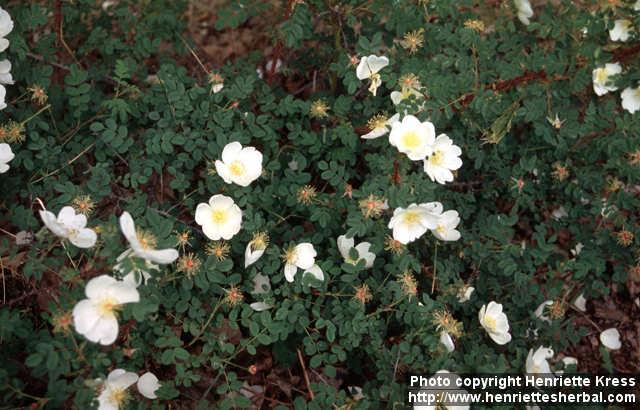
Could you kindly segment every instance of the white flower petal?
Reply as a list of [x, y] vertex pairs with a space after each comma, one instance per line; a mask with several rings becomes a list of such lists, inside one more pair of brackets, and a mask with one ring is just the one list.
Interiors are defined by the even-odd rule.
[[155, 395], [156, 390], [160, 388], [160, 384], [157, 377], [151, 372], [145, 372], [137, 381], [137, 388], [141, 395], [152, 400], [157, 398], [156, 393]]

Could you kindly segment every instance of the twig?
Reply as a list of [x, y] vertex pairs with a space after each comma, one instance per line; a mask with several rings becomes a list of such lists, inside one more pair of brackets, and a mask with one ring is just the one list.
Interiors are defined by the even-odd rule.
[[298, 358], [300, 362], [303, 372], [305, 381], [309, 394], [310, 397], [313, 401], [314, 397], [314, 394], [311, 388], [310, 383], [310, 382], [306, 368], [302, 354], [300, 350], [301, 349], [296, 349], [297, 351]]
[[436, 278], [437, 258], [437, 252], [438, 242], [435, 243], [434, 252], [433, 271], [433, 275], [431, 289], [431, 294], [433, 294], [435, 290]]

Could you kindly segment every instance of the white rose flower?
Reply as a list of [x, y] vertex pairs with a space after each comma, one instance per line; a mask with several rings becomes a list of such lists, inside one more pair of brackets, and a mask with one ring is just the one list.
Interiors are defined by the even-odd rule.
[[369, 55], [361, 58], [359, 64], [356, 69], [356, 75], [359, 80], [371, 79], [371, 84], [368, 90], [376, 97], [377, 89], [381, 84], [382, 82], [379, 72], [382, 68], [386, 67], [389, 63], [389, 59], [384, 56]]
[[455, 349], [455, 345], [451, 336], [446, 331], [442, 331], [440, 334], [440, 341], [444, 346], [449, 353], [454, 351]]
[[433, 152], [432, 147], [435, 142], [435, 126], [429, 121], [422, 122], [413, 115], [406, 115], [401, 122], [397, 121], [392, 124], [392, 128], [389, 137], [390, 144], [396, 147], [401, 152], [406, 154], [412, 160], [416, 161], [423, 160]]
[[120, 227], [123, 234], [129, 243], [131, 249], [136, 256], [149, 262], [160, 264], [169, 264], [173, 262], [178, 258], [179, 254], [177, 250], [170, 248], [159, 250], [154, 249], [156, 239], [151, 235], [141, 231], [136, 231], [134, 222], [130, 214], [125, 210], [119, 218]]
[[202, 203], [198, 204], [195, 214], [195, 220], [202, 228], [205, 235], [211, 240], [230, 239], [240, 231], [242, 223], [242, 212], [232, 198], [219, 194], [213, 196], [209, 199], [209, 203]]
[[90, 341], [106, 345], [112, 344], [116, 340], [119, 328], [116, 313], [122, 304], [139, 302], [139, 293], [133, 284], [117, 280], [107, 275], [101, 275], [90, 280], [85, 287], [85, 292], [87, 299], [82, 300], [76, 304], [72, 312], [75, 330], [84, 336]]
[[575, 300], [573, 303], [576, 308], [582, 312], [585, 312], [586, 310], [586, 303], [587, 301], [583, 294], [581, 293]]
[[610, 328], [601, 332], [600, 336], [600, 340], [602, 344], [608, 349], [613, 350], [617, 350], [621, 348], [620, 333], [616, 328]]
[[443, 241], [456, 241], [460, 239], [461, 235], [459, 231], [455, 229], [460, 222], [460, 220], [458, 212], [454, 210], [449, 210], [442, 213], [438, 216], [438, 220], [435, 228], [431, 229], [432, 234], [437, 238]]
[[12, 77], [11, 70], [12, 65], [11, 64], [9, 60], [5, 59], [5, 60], [0, 61], [0, 84], [9, 85], [15, 84], [14, 83], [14, 81]]
[[[354, 238], [347, 238], [346, 235], [342, 235], [337, 238], [337, 245], [342, 256], [345, 262], [354, 265], [356, 265], [360, 260], [365, 259], [365, 268], [370, 268], [373, 266], [376, 255], [369, 251], [371, 244], [368, 242], [362, 242], [355, 246]], [[358, 255], [357, 259], [350, 258], [350, 249], [355, 249]]]
[[320, 267], [315, 263], [315, 259], [317, 253], [311, 243], [302, 243], [290, 248], [285, 252], [284, 257], [285, 262], [284, 271], [285, 279], [289, 282], [293, 282], [298, 269], [302, 269], [305, 273], [309, 273], [319, 280], [324, 280], [324, 276]]
[[611, 41], [619, 41], [626, 42], [631, 36], [634, 30], [631, 21], [627, 19], [619, 19], [615, 20], [613, 28], [609, 30], [609, 34]]
[[546, 300], [538, 306], [534, 312], [535, 317], [540, 320], [547, 323], [551, 323], [551, 319], [546, 315], [544, 313], [545, 309], [546, 311], [547, 306], [551, 306], [555, 303], [554, 302], [553, 300]]
[[525, 25], [530, 25], [530, 19], [534, 14], [529, 0], [515, 0], [515, 4], [517, 11], [517, 16], [520, 21]]
[[584, 245], [580, 242], [578, 242], [574, 248], [570, 250], [571, 254], [575, 257], [579, 255], [584, 247]]
[[458, 294], [458, 302], [461, 303], [468, 302], [466, 301], [470, 300], [471, 296], [475, 290], [475, 288], [471, 286], [467, 286], [460, 290], [462, 291]]
[[440, 220], [439, 217], [442, 211], [442, 204], [436, 202], [417, 205], [411, 203], [407, 209], [400, 207], [396, 208], [390, 221], [388, 227], [393, 230], [393, 238], [401, 243], [406, 245], [422, 236], [427, 230], [436, 228]]
[[454, 145], [452, 140], [445, 134], [441, 134], [436, 139], [432, 147], [432, 153], [424, 161], [424, 170], [428, 175], [432, 181], [436, 181], [441, 184], [453, 181], [454, 177], [451, 171], [459, 169], [462, 165], [462, 160], [459, 158], [462, 152], [458, 146]]
[[298, 269], [299, 268], [305, 270], [310, 269], [315, 263], [315, 258], [317, 253], [311, 243], [302, 243], [290, 248], [285, 252], [284, 257], [285, 261], [284, 272], [285, 277], [288, 282], [293, 282]]
[[161, 386], [158, 379], [154, 374], [150, 372], [146, 372], [138, 379], [137, 384], [137, 388], [141, 395], [147, 398], [152, 399], [156, 399], [157, 397], [155, 393]]
[[526, 361], [526, 373], [536, 373], [547, 374], [551, 373], [550, 365], [547, 360], [552, 358], [554, 354], [553, 349], [541, 346], [535, 351], [531, 349], [528, 354]]
[[0, 83], [0, 110], [6, 109], [7, 105], [5, 100], [6, 96], [6, 88], [2, 85]]
[[487, 305], [483, 305], [479, 312], [479, 320], [482, 326], [487, 332], [490, 337], [499, 345], [503, 345], [511, 341], [511, 335], [509, 332], [509, 326], [508, 319], [505, 313], [503, 313], [503, 306], [493, 301], [492, 301]]
[[134, 373], [125, 371], [124, 369], [115, 369], [109, 373], [107, 379], [104, 383], [103, 388], [97, 399], [98, 401], [98, 410], [118, 410], [125, 404], [127, 397], [127, 389], [138, 380], [138, 376]]
[[362, 135], [361, 138], [366, 139], [373, 139], [378, 138], [388, 133], [390, 128], [399, 118], [399, 114], [395, 114], [389, 119], [381, 115], [376, 115], [369, 121], [367, 125], [371, 131], [366, 134]]
[[617, 62], [615, 63], [607, 63], [604, 67], [600, 67], [593, 70], [592, 74], [593, 88], [596, 95], [601, 96], [609, 92], [618, 90], [617, 86], [610, 83], [610, 77], [622, 73], [622, 66]]
[[246, 187], [260, 176], [262, 172], [262, 164], [263, 158], [262, 154], [253, 147], [244, 147], [238, 142], [231, 142], [225, 146], [222, 152], [222, 160], [215, 160], [215, 167], [217, 172], [227, 184], [234, 183], [241, 186]]
[[[14, 159], [15, 155], [12, 151], [10, 147], [7, 143], [0, 143], [0, 173], [4, 173], [8, 171], [10, 167], [9, 167], [8, 163]], [[0, 102], [3, 101], [1, 98]]]
[[624, 109], [630, 113], [633, 114], [640, 109], [640, 86], [634, 88], [628, 87], [623, 90], [621, 94], [622, 104], [623, 109]]
[[63, 239], [68, 239], [74, 245], [80, 248], [90, 248], [95, 245], [97, 238], [97, 234], [91, 229], [86, 227], [87, 220], [85, 215], [81, 214], [76, 214], [75, 210], [70, 206], [65, 206], [59, 212], [57, 218], [52, 212], [45, 210], [39, 211], [40, 217], [47, 228], [57, 236]]
[[400, 104], [404, 100], [409, 98], [413, 95], [417, 98], [422, 98], [423, 94], [418, 90], [414, 88], [410, 87], [403, 87], [401, 91], [392, 91], [390, 95], [393, 104], [396, 105]]
[[261, 232], [254, 235], [253, 239], [248, 243], [245, 249], [245, 268], [256, 262], [264, 253], [268, 244], [268, 237], [266, 234]]
[[0, 8], [0, 52], [5, 51], [9, 46], [9, 41], [5, 37], [13, 30], [14, 24], [8, 12], [1, 7]]

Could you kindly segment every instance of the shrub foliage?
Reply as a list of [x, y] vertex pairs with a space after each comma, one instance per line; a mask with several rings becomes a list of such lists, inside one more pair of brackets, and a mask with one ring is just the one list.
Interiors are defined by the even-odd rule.
[[[96, 396], [96, 381], [118, 367], [134, 372], [153, 371], [160, 380], [159, 400], [129, 400], [127, 408], [209, 408], [249, 407], [251, 399], [239, 393], [243, 387], [261, 385], [270, 406], [375, 408], [405, 405], [405, 374], [434, 372], [443, 368], [458, 372], [523, 372], [528, 349], [543, 345], [567, 353], [592, 329], [574, 325], [572, 303], [580, 293], [590, 300], [621, 293], [632, 296], [630, 272], [637, 272], [640, 144], [640, 116], [622, 109], [619, 90], [599, 97], [593, 92], [592, 71], [606, 63], [619, 62], [624, 70], [612, 80], [620, 91], [640, 81], [638, 37], [612, 43], [608, 31], [619, 17], [629, 19], [640, 28], [640, 14], [629, 4], [583, 6], [569, 0], [536, 5], [530, 25], [522, 25], [512, 2], [351, 0], [274, 2], [274, 10], [259, 1], [230, 2], [217, 11], [216, 31], [230, 31], [266, 14], [274, 19], [269, 50], [259, 50], [218, 67], [212, 66], [185, 32], [187, 1], [121, 1], [102, 9], [94, 0], [66, 2], [10, 2], [6, 7], [15, 22], [6, 56], [11, 61], [15, 84], [7, 87], [7, 108], [0, 114], [3, 136], [16, 123], [24, 127], [10, 144], [15, 156], [1, 177], [3, 304], [0, 310], [0, 390], [5, 403], [42, 405], [48, 408], [87, 408]], [[118, 257], [127, 247], [117, 221], [128, 210], [139, 227], [155, 235], [158, 248], [178, 248], [180, 259], [151, 271], [152, 279], [138, 287], [141, 301], [122, 306], [118, 339], [108, 346], [92, 343], [74, 330], [71, 312], [92, 277], [114, 272]], [[388, 137], [363, 139], [370, 117], [412, 114], [446, 134], [461, 148], [463, 165], [445, 186], [431, 180], [421, 166], [389, 144]], [[461, 240], [446, 243], [428, 234], [405, 246], [390, 240], [389, 221], [394, 208], [435, 201], [459, 212]], [[226, 242], [209, 240], [194, 219], [196, 206], [217, 193], [231, 197], [243, 212], [241, 231]], [[214, 164], [227, 144], [234, 141], [257, 148], [263, 155], [263, 175], [246, 187], [224, 183]], [[88, 226], [99, 232], [96, 246], [84, 250], [54, 236], [40, 220], [41, 203], [56, 214], [64, 205], [88, 212]], [[325, 280], [299, 274], [291, 284], [284, 279], [282, 255], [290, 246], [303, 242], [313, 243]], [[495, 344], [477, 321], [480, 307], [494, 300], [504, 305], [514, 339], [506, 345]], [[356, 76], [357, 59], [373, 54], [389, 58], [375, 97]], [[373, 267], [345, 262], [335, 242], [344, 235], [369, 242], [376, 257]], [[258, 231], [270, 238], [263, 257], [245, 269], [244, 249]], [[389, 96], [409, 78], [420, 83], [419, 93], [394, 104]], [[549, 324], [536, 318], [533, 311], [545, 300], [555, 301]], [[443, 329], [453, 335], [456, 349], [449, 353], [439, 341]], [[255, 293], [256, 274], [269, 278], [270, 291]], [[365, 397], [357, 402], [346, 386], [360, 386]], [[466, 285], [476, 288], [469, 301], [459, 302]], [[601, 350], [603, 369], [612, 369], [608, 351]], [[256, 312], [249, 305], [261, 301], [272, 308]], [[38, 99], [33, 86], [41, 87], [47, 98]]]

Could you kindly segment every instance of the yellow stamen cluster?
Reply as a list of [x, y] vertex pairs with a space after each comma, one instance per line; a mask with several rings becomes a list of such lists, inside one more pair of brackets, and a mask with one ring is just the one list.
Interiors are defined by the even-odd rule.
[[288, 263], [292, 263], [295, 261], [296, 257], [296, 250], [295, 246], [291, 245], [288, 249], [287, 248], [281, 256], [283, 262]]
[[232, 307], [233, 307], [239, 304], [244, 300], [244, 296], [241, 290], [236, 286], [234, 285], [230, 288], [225, 290], [226, 294], [224, 298], [224, 303]]
[[35, 102], [39, 105], [41, 106], [45, 104], [48, 100], [48, 96], [45, 91], [40, 85], [36, 84], [33, 85], [27, 88], [28, 91], [31, 92], [31, 100]]
[[399, 78], [398, 82], [403, 91], [408, 90], [418, 90], [422, 88], [419, 77], [412, 73], [407, 73], [409, 74], [405, 74]]
[[72, 312], [68, 310], [68, 312], [61, 313], [56, 315], [52, 318], [52, 322], [54, 326], [53, 331], [55, 333], [68, 333], [73, 323], [73, 319]]
[[368, 120], [367, 124], [367, 128], [371, 131], [376, 130], [374, 129], [386, 128], [388, 117], [383, 114], [376, 114]]
[[633, 152], [627, 154], [628, 160], [631, 166], [632, 165], [636, 166], [640, 165], [640, 150], [637, 150]]
[[403, 38], [400, 42], [400, 45], [405, 49], [409, 50], [409, 54], [414, 54], [423, 46], [424, 42], [424, 29], [420, 27], [420, 29], [408, 32], [404, 34]]
[[403, 293], [410, 298], [416, 296], [418, 291], [417, 288], [417, 282], [413, 275], [410, 272], [406, 271], [400, 275], [397, 280], [401, 287]]
[[608, 179], [607, 191], [612, 192], [617, 192], [624, 188], [624, 183], [619, 179], [615, 177], [613, 177]]
[[391, 236], [387, 236], [385, 240], [385, 245], [384, 249], [391, 252], [392, 253], [397, 256], [403, 253], [405, 248], [405, 246], [400, 242], [396, 240]]
[[73, 199], [72, 206], [76, 212], [86, 215], [90, 215], [94, 209], [94, 203], [89, 195], [80, 195]]
[[353, 299], [354, 299], [358, 301], [363, 305], [364, 305], [373, 299], [369, 286], [367, 284], [363, 284], [355, 288], [355, 293], [353, 297]]
[[25, 128], [23, 124], [13, 121], [11, 121], [6, 125], [0, 128], [0, 142], [14, 143], [23, 141], [25, 139], [24, 132]]
[[184, 231], [182, 232], [176, 232], [176, 244], [182, 248], [183, 248], [190, 245], [189, 238], [190, 234], [189, 231]]
[[110, 297], [106, 297], [99, 302], [98, 306], [98, 310], [102, 315], [111, 314], [112, 314], [120, 308], [120, 306], [118, 302], [114, 299]]
[[372, 194], [366, 198], [359, 201], [359, 207], [365, 218], [376, 218], [380, 216], [386, 207], [386, 203], [385, 198], [376, 196]]
[[251, 248], [251, 249], [255, 251], [256, 250], [266, 249], [269, 243], [269, 237], [267, 233], [265, 232], [256, 232], [253, 236], [251, 242], [250, 240]]
[[474, 30], [480, 33], [484, 32], [486, 27], [483, 21], [479, 20], [471, 19], [469, 19], [464, 22], [464, 27]]
[[553, 302], [553, 303], [548, 309], [549, 313], [549, 317], [552, 319], [559, 319], [563, 317], [564, 317], [566, 311], [566, 307], [562, 300], [557, 300]]
[[117, 388], [113, 388], [109, 397], [109, 401], [116, 404], [118, 408], [124, 408], [124, 404], [128, 401], [128, 395], [125, 389]]
[[623, 229], [615, 234], [616, 235], [616, 239], [618, 244], [624, 247], [626, 247], [630, 246], [633, 242], [634, 238], [634, 234], [631, 232], [623, 228]]
[[436, 327], [437, 330], [443, 330], [450, 334], [451, 336], [456, 337], [460, 337], [462, 333], [463, 326], [461, 322], [457, 321], [448, 311], [444, 310], [438, 310], [433, 313], [432, 322]]
[[554, 170], [552, 172], [552, 176], [556, 181], [561, 182], [565, 180], [569, 177], [570, 173], [567, 166], [565, 166], [559, 163], [555, 163], [553, 166]]
[[297, 202], [307, 205], [311, 204], [317, 195], [317, 192], [314, 186], [306, 185], [298, 190], [297, 195]]
[[157, 246], [157, 241], [155, 237], [151, 232], [142, 230], [136, 230], [136, 235], [143, 249], [153, 249]]
[[328, 117], [328, 112], [330, 109], [326, 102], [321, 99], [319, 99], [312, 102], [310, 109], [310, 117], [320, 119]]
[[216, 241], [207, 245], [205, 249], [206, 254], [210, 256], [215, 256], [218, 261], [223, 261], [228, 257], [230, 250], [230, 246], [224, 241]]
[[353, 191], [353, 186], [350, 184], [345, 184], [343, 197], [347, 197], [350, 199], [352, 199]]
[[208, 76], [208, 81], [209, 83], [214, 85], [219, 84], [224, 82], [224, 78], [219, 73], [211, 72]]
[[198, 273], [201, 265], [200, 259], [192, 253], [190, 253], [180, 257], [177, 262], [177, 271], [185, 274], [190, 277], [196, 276], [194, 275]]

